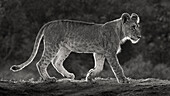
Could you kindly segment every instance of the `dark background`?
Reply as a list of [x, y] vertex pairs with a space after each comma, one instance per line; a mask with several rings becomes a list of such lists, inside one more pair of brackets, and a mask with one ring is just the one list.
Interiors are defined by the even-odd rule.
[[[22, 63], [28, 59], [32, 51], [35, 39], [38, 32], [42, 25], [48, 22], [53, 20], [64, 19], [69, 19], [76, 20], [99, 23], [105, 23], [105, 22], [119, 18], [123, 12], [132, 13], [136, 13], [140, 16], [141, 22], [140, 24], [142, 28], [142, 38], [138, 43], [134, 45], [129, 41], [122, 45], [122, 52], [118, 56], [119, 60], [125, 71], [126, 76], [133, 78], [149, 78], [170, 79], [170, 19], [170, 0], [0, 0], [0, 78], [2, 79], [27, 80], [33, 78], [36, 80], [40, 78], [35, 64], [40, 58], [43, 50], [43, 46], [42, 42], [37, 55], [33, 62], [30, 65], [20, 72], [14, 73], [9, 70], [10, 66]], [[92, 54], [83, 54], [71, 53], [64, 63], [65, 68], [76, 75], [76, 79], [81, 79], [85, 77], [89, 69], [94, 66], [94, 62]], [[114, 77], [114, 76], [106, 61], [105, 63], [104, 70], [97, 76], [104, 77]], [[58, 78], [63, 78], [51, 65], [47, 68], [51, 76], [55, 76]]]

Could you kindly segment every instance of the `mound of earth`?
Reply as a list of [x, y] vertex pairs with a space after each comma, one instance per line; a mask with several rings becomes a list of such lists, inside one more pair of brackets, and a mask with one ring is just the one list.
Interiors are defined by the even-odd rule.
[[57, 82], [51, 81], [52, 82], [36, 81], [13, 81], [1, 80], [0, 83], [0, 96], [170, 96], [170, 81], [166, 80], [152, 79], [154, 78], [146, 79], [141, 79], [137, 80], [131, 79], [129, 84], [118, 84], [114, 78], [109, 78], [105, 79], [101, 78], [96, 78], [96, 79], [90, 82], [86, 82], [85, 80], [74, 80], [62, 79], [55, 81]]

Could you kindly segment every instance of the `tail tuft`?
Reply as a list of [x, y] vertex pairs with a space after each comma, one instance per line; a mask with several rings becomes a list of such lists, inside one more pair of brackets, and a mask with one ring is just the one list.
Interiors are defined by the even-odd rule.
[[21, 69], [22, 68], [16, 65], [12, 65], [14, 66], [11, 66], [10, 70], [12, 70], [14, 72], [20, 71]]

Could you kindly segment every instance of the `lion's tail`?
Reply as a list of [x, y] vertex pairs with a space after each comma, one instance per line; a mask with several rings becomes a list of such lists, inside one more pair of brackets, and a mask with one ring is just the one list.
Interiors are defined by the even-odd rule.
[[12, 70], [14, 72], [20, 71], [21, 70], [25, 67], [27, 66], [32, 62], [36, 55], [38, 51], [41, 40], [44, 34], [44, 27], [46, 26], [43, 26], [38, 33], [37, 37], [36, 38], [34, 46], [33, 51], [31, 55], [27, 61], [19, 65], [15, 65], [11, 66], [10, 70]]

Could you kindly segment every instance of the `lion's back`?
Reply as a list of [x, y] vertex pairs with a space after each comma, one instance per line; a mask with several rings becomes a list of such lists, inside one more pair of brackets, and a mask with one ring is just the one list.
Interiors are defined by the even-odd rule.
[[52, 38], [56, 40], [58, 38], [64, 37], [63, 40], [64, 38], [67, 39], [74, 40], [75, 42], [82, 41], [87, 41], [87, 44], [90, 40], [91, 42], [97, 38], [100, 33], [99, 34], [100, 28], [101, 26], [99, 24], [84, 22], [80, 21], [68, 20], [56, 20], [58, 21], [54, 21], [48, 24], [45, 30], [45, 31], [44, 35], [50, 39], [52, 39]]
[[64, 44], [69, 47], [73, 50], [84, 51], [88, 51], [88, 49], [92, 51], [93, 51], [92, 49], [98, 48], [95, 46], [101, 46], [100, 43], [102, 39], [101, 34], [102, 25], [100, 24], [84, 22], [80, 21], [68, 20], [56, 20], [58, 21], [54, 21], [48, 24], [45, 30], [44, 37], [46, 41], [51, 43], [52, 42], [56, 44], [60, 43], [61, 41], [64, 46]]

